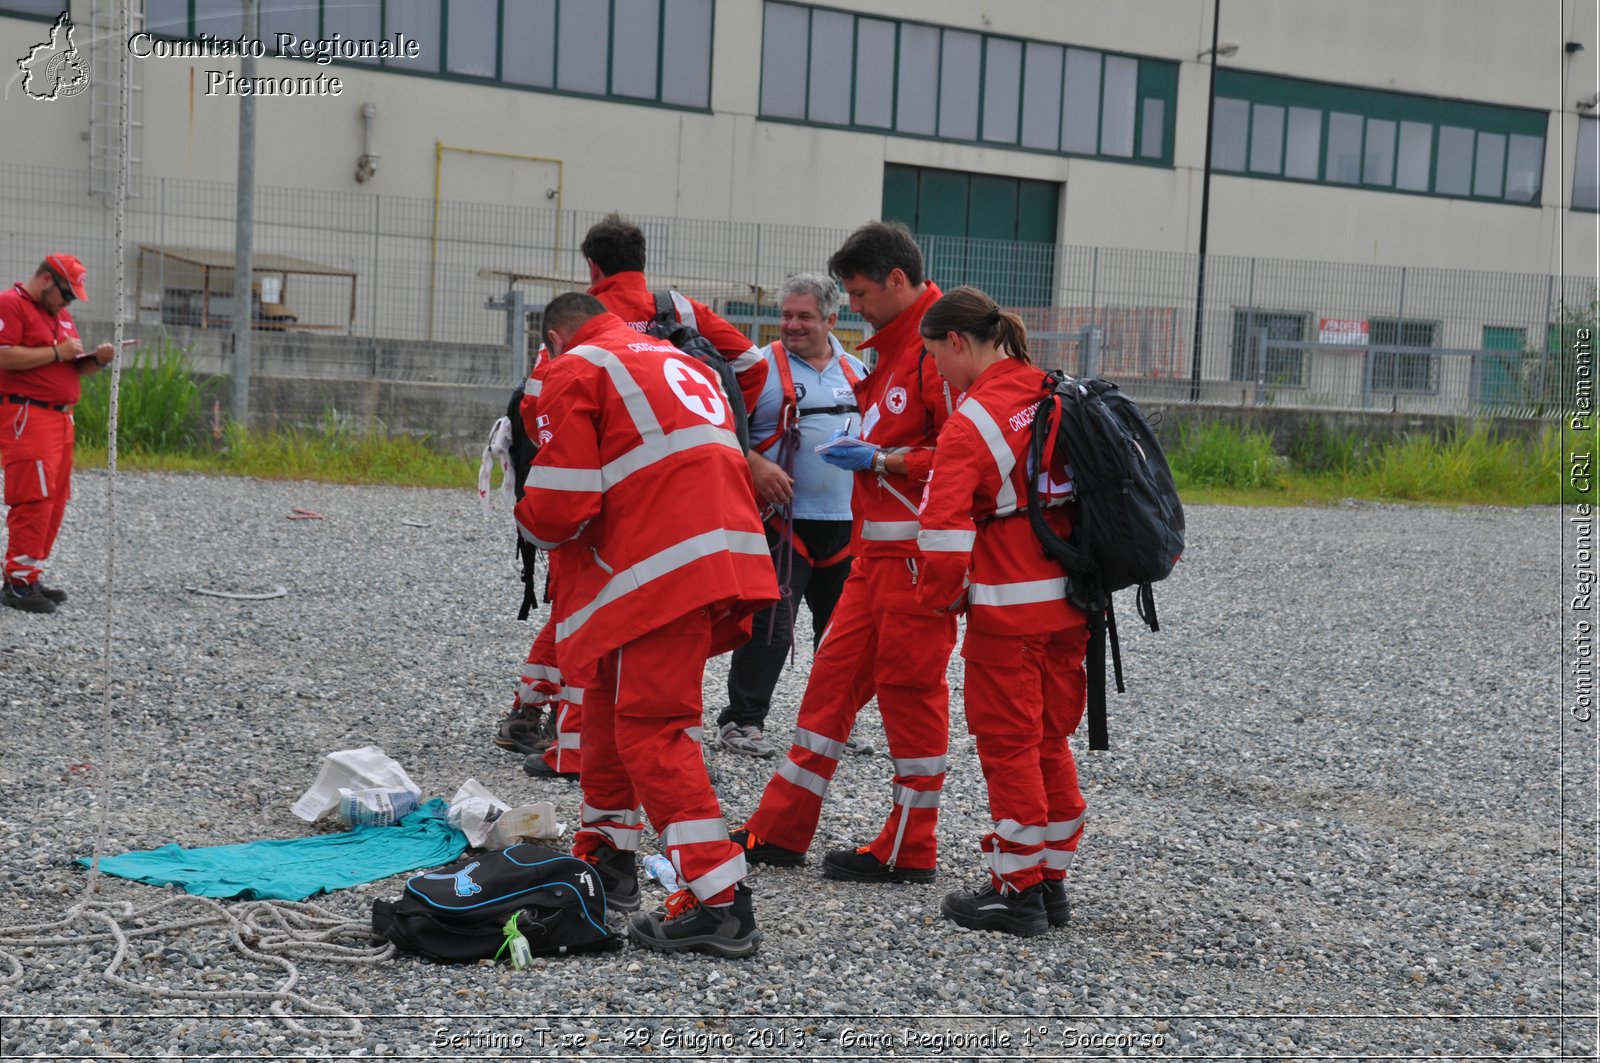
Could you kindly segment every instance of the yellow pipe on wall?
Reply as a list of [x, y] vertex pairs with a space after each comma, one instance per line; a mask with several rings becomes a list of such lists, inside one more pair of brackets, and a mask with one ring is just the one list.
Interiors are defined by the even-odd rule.
[[553, 164], [557, 167], [556, 208], [552, 273], [559, 265], [561, 234], [561, 217], [564, 198], [564, 161], [559, 158], [446, 145], [436, 139], [435, 148], [435, 171], [432, 208], [433, 218], [428, 296], [427, 336], [431, 342], [434, 338], [434, 306], [436, 290], [442, 175], [442, 162], [446, 152]]

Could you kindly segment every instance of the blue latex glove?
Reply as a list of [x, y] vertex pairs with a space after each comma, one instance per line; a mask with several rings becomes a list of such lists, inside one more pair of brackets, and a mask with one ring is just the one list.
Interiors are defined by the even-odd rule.
[[819, 457], [831, 466], [848, 471], [864, 471], [870, 469], [874, 458], [879, 450], [877, 446], [847, 435], [843, 430], [838, 430], [830, 439], [830, 446], [817, 452]]

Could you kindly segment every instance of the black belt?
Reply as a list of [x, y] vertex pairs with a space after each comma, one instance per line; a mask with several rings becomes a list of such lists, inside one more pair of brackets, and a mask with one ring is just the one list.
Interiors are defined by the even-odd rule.
[[0, 402], [21, 405], [38, 406], [65, 413], [70, 412], [72, 408], [72, 404], [59, 404], [51, 403], [24, 396], [11, 394], [0, 394]]

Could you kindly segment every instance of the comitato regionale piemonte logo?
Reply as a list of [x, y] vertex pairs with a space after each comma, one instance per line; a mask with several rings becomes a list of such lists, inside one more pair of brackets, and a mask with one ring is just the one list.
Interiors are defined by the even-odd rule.
[[49, 39], [30, 48], [26, 54], [16, 61], [22, 73], [22, 89], [29, 98], [44, 101], [52, 101], [77, 95], [89, 86], [87, 66], [74, 41], [75, 26], [65, 10], [53, 24]]

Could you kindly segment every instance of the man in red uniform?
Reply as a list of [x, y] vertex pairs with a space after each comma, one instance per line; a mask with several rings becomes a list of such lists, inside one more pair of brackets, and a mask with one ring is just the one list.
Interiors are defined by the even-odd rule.
[[8, 536], [0, 603], [26, 612], [49, 613], [66, 600], [65, 592], [44, 586], [40, 578], [60, 529], [70, 491], [74, 446], [72, 407], [79, 399], [81, 376], [97, 371], [115, 356], [115, 347], [108, 343], [86, 352], [66, 306], [75, 300], [87, 301], [83, 264], [73, 255], [58, 253], [46, 257], [32, 278], [0, 294], [0, 463], [3, 467]]
[[526, 538], [552, 551], [562, 587], [552, 608], [563, 679], [584, 688], [582, 806], [573, 852], [595, 864], [614, 904], [639, 905], [634, 855], [641, 832], [641, 802], [685, 888], [670, 896], [664, 910], [635, 917], [629, 932], [642, 946], [665, 951], [697, 949], [727, 956], [749, 955], [759, 944], [742, 850], [732, 842], [704, 765], [698, 733], [702, 718], [701, 687], [705, 661], [749, 638], [750, 615], [778, 598], [766, 540], [727, 402], [709, 371], [671, 345], [638, 333], [591, 296], [571, 292], [554, 299], [544, 313], [551, 355], [538, 399], [545, 437], [515, 514]]
[[[565, 680], [554, 654], [554, 642], [542, 631], [530, 650], [511, 712], [500, 721], [496, 744], [525, 754], [524, 770], [534, 777], [572, 777], [580, 768], [583, 691]], [[590, 294], [637, 332], [645, 333], [657, 315], [655, 296], [645, 277], [646, 242], [642, 230], [613, 213], [592, 226], [581, 245], [591, 275]], [[678, 317], [710, 341], [735, 372], [747, 411], [760, 392], [766, 373], [759, 351], [746, 336], [704, 304], [675, 292], [669, 293]], [[536, 409], [543, 366], [540, 362], [530, 376], [522, 406], [525, 426], [531, 439], [539, 440]], [[535, 722], [541, 703], [552, 715], [552, 741], [545, 745]]]
[[921, 250], [904, 226], [879, 222], [859, 228], [828, 262], [857, 312], [877, 331], [861, 346], [878, 352], [873, 372], [853, 387], [863, 421], [859, 440], [841, 439], [821, 454], [831, 464], [854, 471], [852, 570], [815, 656], [788, 758], [770, 781], [754, 814], [735, 836], [752, 862], [792, 866], [801, 864], [816, 831], [823, 800], [857, 713], [876, 693], [894, 769], [891, 812], [879, 834], [869, 845], [826, 853], [822, 874], [846, 881], [929, 882], [934, 878], [937, 856], [935, 833], [948, 744], [948, 689], [944, 673], [957, 635], [954, 615], [932, 615], [915, 597], [920, 567], [918, 505], [932, 463], [933, 445], [953, 406], [951, 393], [923, 348], [918, 329], [923, 314], [942, 294], [924, 275]]
[[[644, 274], [646, 251], [645, 235], [638, 227], [612, 213], [590, 228], [581, 245], [592, 278], [589, 293], [635, 330], [644, 333], [656, 317], [656, 300]], [[743, 333], [704, 304], [674, 291], [669, 292], [679, 320], [694, 328], [712, 344], [735, 371], [747, 410], [752, 409], [765, 378], [764, 363], [759, 350]]]

